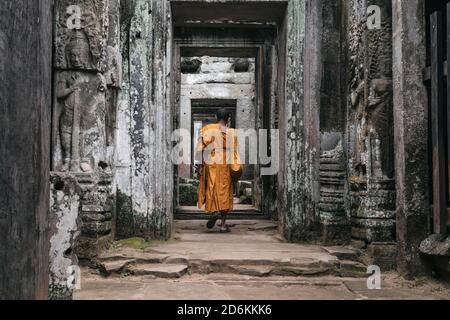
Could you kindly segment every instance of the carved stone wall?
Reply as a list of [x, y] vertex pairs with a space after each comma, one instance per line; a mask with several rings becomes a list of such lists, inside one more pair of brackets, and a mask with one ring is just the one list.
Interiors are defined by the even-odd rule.
[[347, 175], [345, 133], [346, 122], [345, 117], [346, 112], [345, 73], [340, 71], [345, 71], [345, 33], [342, 28], [345, 21], [343, 13], [345, 7], [341, 1], [328, 2], [321, 0], [306, 1], [307, 11], [306, 19], [305, 76], [305, 97], [304, 101], [305, 119], [305, 147], [306, 151], [304, 165], [306, 169], [305, 182], [305, 202], [308, 217], [317, 225], [318, 240], [327, 245], [348, 243], [350, 239], [350, 220], [345, 208], [346, 180]]
[[[61, 183], [69, 185], [73, 179], [80, 189], [79, 198], [71, 197], [72, 203], [65, 206], [79, 206], [79, 229], [72, 231], [81, 234], [72, 247], [79, 259], [92, 259], [102, 250], [107, 248], [114, 239], [114, 222], [115, 194], [112, 188], [112, 179], [115, 169], [114, 159], [116, 150], [116, 120], [118, 96], [122, 83], [122, 61], [120, 51], [119, 17], [120, 0], [63, 0], [55, 2], [54, 73], [54, 90], [52, 124], [52, 173], [60, 178]], [[58, 225], [56, 234], [63, 232], [68, 226], [63, 223]], [[51, 213], [58, 216], [57, 206]]]
[[[54, 64], [57, 69], [79, 69], [81, 66], [83, 70], [101, 71], [105, 71], [107, 66], [108, 10], [109, 0], [60, 0], [55, 2], [55, 59]], [[73, 43], [78, 36], [83, 37], [85, 42], [82, 45], [87, 47], [87, 51], [80, 51], [85, 49], [81, 47], [81, 44], [77, 45]], [[84, 56], [78, 57], [79, 61], [74, 61], [71, 56], [78, 50]]]
[[55, 3], [55, 36], [54, 40], [55, 54], [54, 60], [55, 74], [55, 89], [53, 115], [53, 151], [53, 171], [90, 172], [95, 172], [99, 165], [103, 167], [112, 165], [114, 152], [115, 138], [117, 98], [122, 79], [122, 63], [119, 48], [119, 0], [85, 0], [69, 1], [64, 0]]
[[111, 173], [99, 172], [95, 174], [75, 173], [75, 178], [82, 190], [80, 202], [81, 235], [76, 244], [75, 252], [80, 259], [92, 259], [98, 256], [102, 251], [107, 250], [114, 239], [115, 223], [115, 197], [111, 188], [112, 177]]
[[350, 224], [345, 205], [345, 192], [346, 168], [345, 156], [343, 144], [343, 138], [342, 134], [335, 134], [323, 134], [321, 141], [320, 170], [320, 198], [319, 207], [320, 221], [322, 229], [321, 234], [321, 242], [326, 245], [334, 245], [338, 244], [343, 245], [348, 243], [350, 239]]
[[[348, 103], [347, 134], [348, 156], [349, 202], [348, 206], [352, 219], [352, 237], [370, 243], [391, 243], [395, 241], [395, 196], [393, 142], [392, 49], [392, 4], [390, 0], [378, 0], [374, 1], [358, 0], [351, 0], [346, 3], [347, 7], [348, 49]], [[369, 5], [378, 5], [381, 9], [381, 28], [368, 29], [367, 24], [367, 9]]]

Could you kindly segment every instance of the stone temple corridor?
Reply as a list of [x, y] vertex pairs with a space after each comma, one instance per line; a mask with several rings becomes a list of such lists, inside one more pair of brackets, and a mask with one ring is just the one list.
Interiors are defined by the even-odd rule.
[[382, 275], [381, 290], [369, 290], [366, 283], [368, 277], [364, 254], [359, 250], [349, 246], [329, 247], [285, 243], [277, 233], [275, 224], [266, 220], [231, 220], [230, 224], [233, 232], [229, 234], [221, 234], [214, 230], [204, 228], [205, 220], [179, 220], [175, 223], [174, 238], [167, 242], [141, 243], [137, 239], [133, 242], [119, 243], [101, 256], [95, 269], [84, 266], [82, 273], [81, 289], [75, 292], [74, 299], [111, 300], [117, 299], [148, 300], [245, 300], [258, 299], [262, 300], [283, 299], [289, 300], [320, 299], [335, 300], [396, 299], [450, 299], [450, 286], [425, 278], [407, 282], [392, 271]]
[[[218, 299], [314, 299], [450, 299], [450, 80], [450, 0], [0, 0], [0, 299]], [[200, 175], [198, 165], [207, 161], [198, 151], [220, 140], [200, 139], [202, 129], [213, 123], [223, 133], [235, 134], [242, 163], [242, 176], [236, 177], [226, 165], [217, 180], [205, 164]], [[210, 210], [230, 210], [231, 234], [206, 230], [202, 194], [204, 188], [209, 199], [226, 198], [227, 204]], [[225, 182], [224, 191], [210, 190]]]

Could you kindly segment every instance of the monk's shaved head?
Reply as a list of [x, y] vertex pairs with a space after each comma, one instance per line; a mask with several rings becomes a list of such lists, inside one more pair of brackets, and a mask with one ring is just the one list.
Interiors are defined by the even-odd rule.
[[229, 111], [223, 108], [221, 108], [216, 112], [217, 121], [225, 121], [223, 122], [227, 123], [230, 117], [230, 115]]

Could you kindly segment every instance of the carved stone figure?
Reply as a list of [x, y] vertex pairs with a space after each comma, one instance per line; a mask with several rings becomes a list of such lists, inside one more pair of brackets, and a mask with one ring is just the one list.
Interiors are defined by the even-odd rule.
[[[62, 71], [57, 74], [57, 102], [60, 107], [59, 128], [62, 164], [61, 171], [71, 171], [76, 172], [80, 171], [89, 172], [93, 171], [98, 163], [104, 160], [104, 151], [106, 147], [105, 129], [106, 105], [105, 98], [106, 82], [103, 75], [77, 71]], [[82, 68], [91, 63], [89, 46], [86, 38], [82, 32], [78, 31], [73, 33], [72, 39], [67, 48], [68, 65], [75, 69]]]
[[57, 97], [62, 110], [59, 120], [59, 129], [61, 146], [62, 164], [61, 171], [79, 171], [90, 172], [94, 170], [97, 164], [105, 158], [106, 139], [105, 126], [106, 109], [105, 98], [106, 82], [104, 78], [101, 74], [94, 75], [81, 73], [76, 71], [67, 71], [58, 74], [58, 82]]
[[92, 60], [91, 55], [89, 43], [87, 38], [84, 32], [78, 30], [74, 30], [71, 36], [71, 39], [69, 43], [66, 48], [66, 56], [67, 64], [69, 69], [77, 69], [81, 70], [85, 69], [89, 69], [92, 64]]
[[[55, 2], [56, 25], [55, 44], [55, 67], [62, 69], [68, 69], [73, 68], [83, 70], [105, 71], [107, 64], [107, 30], [108, 22], [107, 1], [101, 0], [60, 0]], [[66, 55], [69, 50], [67, 47], [71, 45], [74, 32], [77, 35], [81, 34], [85, 37], [90, 57], [87, 63], [75, 66], [70, 64], [70, 60]], [[72, 11], [68, 10], [71, 6], [79, 8], [79, 11]], [[72, 23], [76, 21], [79, 23]]]

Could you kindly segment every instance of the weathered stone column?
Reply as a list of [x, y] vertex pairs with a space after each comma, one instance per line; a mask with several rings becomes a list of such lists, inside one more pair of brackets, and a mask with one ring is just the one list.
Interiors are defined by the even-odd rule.
[[278, 177], [278, 207], [281, 232], [289, 241], [311, 240], [311, 221], [308, 220], [305, 209], [305, 169], [303, 165], [305, 160], [304, 115], [304, 76], [303, 71], [304, 63], [305, 31], [305, 0], [293, 0], [289, 2], [284, 23], [279, 33], [280, 63], [279, 70], [281, 79], [285, 79], [283, 83], [279, 86], [280, 118], [280, 165]]
[[419, 255], [419, 244], [429, 235], [428, 174], [428, 155], [427, 151], [428, 137], [428, 111], [426, 90], [423, 84], [422, 70], [425, 66], [426, 53], [425, 51], [426, 35], [424, 0], [393, 0], [393, 50], [394, 96], [395, 159], [397, 195], [397, 231], [398, 251], [397, 260], [399, 273], [407, 277], [419, 274], [425, 270]]
[[304, 131], [305, 137], [305, 157], [303, 166], [305, 166], [305, 213], [309, 218], [309, 220], [319, 224], [320, 216], [319, 206], [320, 196], [320, 185], [319, 181], [320, 161], [320, 123], [321, 97], [322, 76], [323, 72], [322, 55], [322, 44], [323, 24], [322, 20], [323, 0], [307, 0], [305, 7], [305, 44], [304, 87], [304, 119], [305, 127]]
[[310, 221], [318, 226], [317, 233], [320, 237], [321, 243], [330, 245], [348, 243], [350, 239], [350, 223], [346, 213], [344, 202], [346, 173], [343, 141], [345, 128], [345, 99], [342, 99], [342, 81], [343, 77], [342, 72], [342, 37], [341, 33], [342, 23], [342, 3], [338, 1], [331, 3], [325, 3], [321, 0], [306, 1], [306, 20], [305, 75], [305, 151], [305, 191], [306, 213]]
[[[351, 0], [347, 2], [348, 27], [348, 65], [347, 69], [348, 89], [347, 143], [349, 196], [348, 210], [350, 210], [352, 226], [352, 237], [365, 242], [373, 264], [378, 265], [384, 270], [395, 266], [395, 189], [393, 132], [392, 61], [392, 5], [390, 0], [359, 1]], [[369, 26], [367, 17], [374, 13], [369, 11], [369, 5], [377, 5], [379, 9], [380, 26]]]
[[173, 165], [171, 159], [172, 143], [171, 139], [173, 123], [171, 86], [172, 48], [172, 32], [170, 2], [166, 1], [152, 0], [153, 28], [153, 37], [152, 86], [150, 121], [150, 142], [151, 150], [150, 175], [149, 224], [150, 235], [155, 238], [168, 239], [171, 235], [173, 215], [173, 196], [174, 186]]
[[170, 160], [172, 120], [172, 107], [170, 103], [171, 30], [170, 15], [170, 5], [168, 1], [148, 0], [137, 0], [122, 8], [122, 31], [124, 41], [122, 50], [125, 74], [131, 74], [130, 78], [125, 76], [123, 89], [119, 96], [120, 105], [118, 118], [119, 126], [119, 160], [120, 164], [119, 175], [116, 179], [119, 197], [117, 228], [118, 237], [123, 238], [134, 236], [166, 239], [170, 237], [173, 200], [173, 167]]
[[49, 196], [51, 84], [52, 56], [52, 23], [51, 0], [25, 0], [21, 1], [9, 0], [1, 0], [0, 6], [0, 165], [0, 299], [46, 299], [48, 295], [49, 251], [48, 224]]

